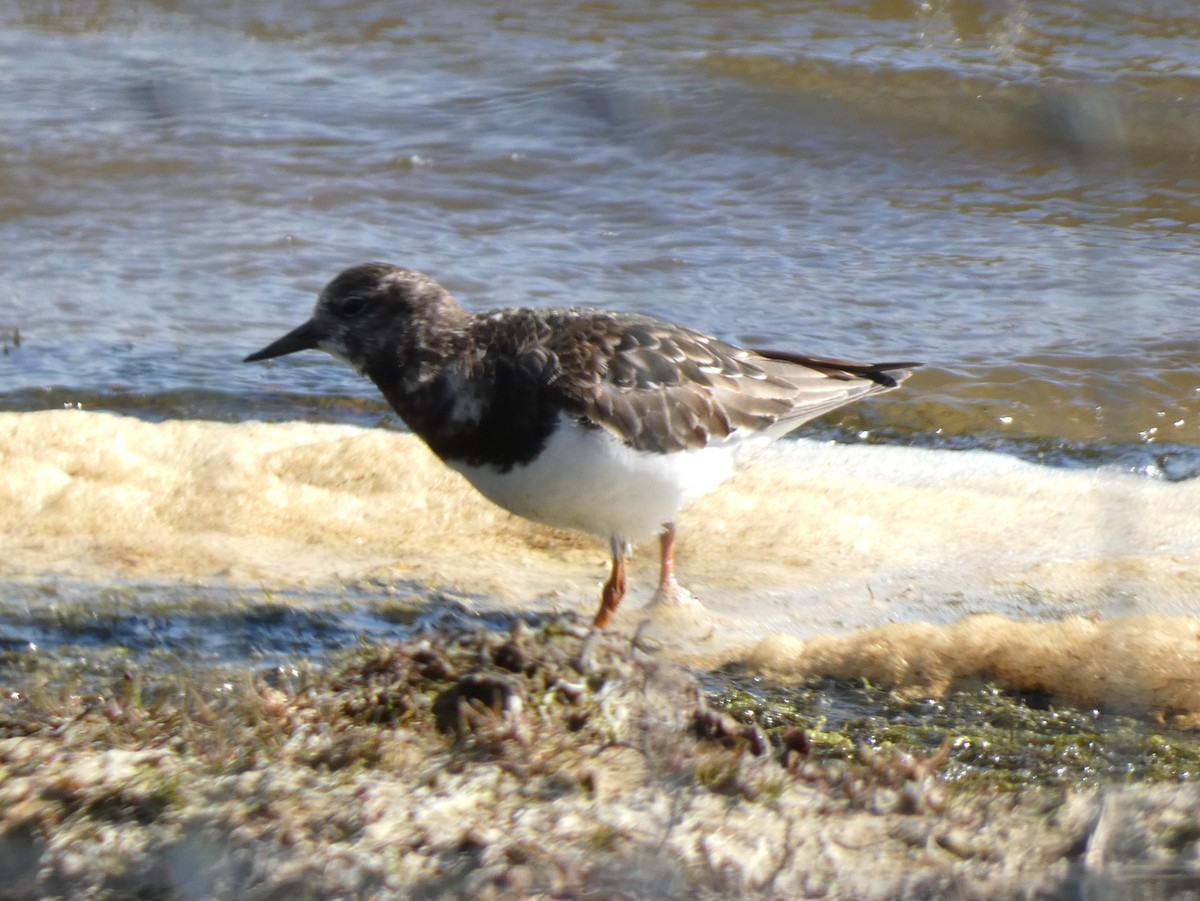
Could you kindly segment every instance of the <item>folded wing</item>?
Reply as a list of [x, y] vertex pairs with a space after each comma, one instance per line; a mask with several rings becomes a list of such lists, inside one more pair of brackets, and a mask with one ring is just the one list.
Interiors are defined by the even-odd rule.
[[691, 450], [752, 433], [778, 437], [817, 416], [858, 399], [897, 387], [918, 364], [906, 362], [869, 364], [781, 352], [747, 350], [652, 318], [628, 314], [586, 314], [582, 311], [564, 311], [540, 337], [545, 348], [558, 356], [559, 369], [555, 384], [572, 412], [598, 427], [605, 428], [636, 449], [664, 453]]

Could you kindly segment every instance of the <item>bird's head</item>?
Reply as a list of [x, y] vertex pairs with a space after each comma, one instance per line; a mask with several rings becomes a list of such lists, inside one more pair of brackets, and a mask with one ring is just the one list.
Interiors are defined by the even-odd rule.
[[344, 270], [322, 290], [311, 318], [272, 343], [245, 358], [245, 362], [259, 361], [310, 349], [321, 349], [362, 373], [368, 372], [371, 362], [388, 358], [393, 364], [402, 363], [410, 348], [423, 341], [422, 329], [451, 326], [465, 315], [447, 291], [434, 280], [418, 272], [383, 263], [364, 263]]

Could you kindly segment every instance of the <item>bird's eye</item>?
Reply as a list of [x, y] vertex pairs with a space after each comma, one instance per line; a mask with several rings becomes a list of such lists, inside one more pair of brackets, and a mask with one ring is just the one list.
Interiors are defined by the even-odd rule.
[[364, 312], [367, 307], [367, 300], [359, 296], [351, 296], [345, 300], [340, 309], [341, 314], [346, 317], [354, 317]]

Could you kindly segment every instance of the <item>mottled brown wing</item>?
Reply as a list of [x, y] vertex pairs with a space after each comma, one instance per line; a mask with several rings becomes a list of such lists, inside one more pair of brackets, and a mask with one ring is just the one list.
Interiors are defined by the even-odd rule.
[[611, 432], [636, 449], [664, 453], [700, 448], [735, 434], [765, 432], [775, 438], [814, 417], [863, 396], [892, 388], [908, 373], [889, 375], [890, 363], [877, 366], [782, 354], [761, 355], [649, 317], [578, 310], [561, 310], [544, 315], [539, 343], [559, 360], [555, 385], [568, 409], [588, 421]]

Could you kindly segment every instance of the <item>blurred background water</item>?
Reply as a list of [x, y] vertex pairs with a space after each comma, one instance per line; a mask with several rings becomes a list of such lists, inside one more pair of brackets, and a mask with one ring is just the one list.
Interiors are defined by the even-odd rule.
[[291, 418], [394, 423], [371, 385], [336, 363], [308, 355], [254, 368], [237, 361], [306, 317], [318, 288], [344, 266], [371, 258], [400, 263], [436, 276], [468, 306], [593, 304], [655, 313], [739, 342], [862, 359], [923, 359], [929, 364], [901, 393], [825, 418], [809, 434], [954, 448], [991, 447], [1056, 464], [1115, 465], [1174, 480], [1200, 473], [1200, 303], [1200, 9], [1182, 0], [1095, 2], [978, 0], [759, 2], [399, 3], [383, 0], [6, 2], [0, 5], [0, 410], [82, 406], [150, 417]]

